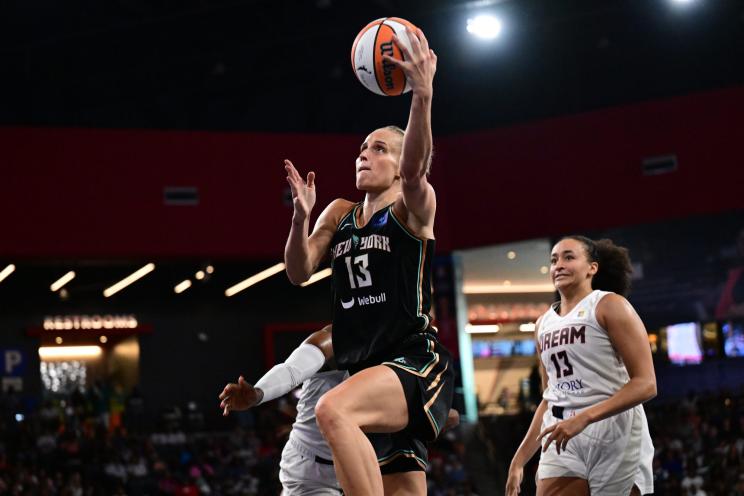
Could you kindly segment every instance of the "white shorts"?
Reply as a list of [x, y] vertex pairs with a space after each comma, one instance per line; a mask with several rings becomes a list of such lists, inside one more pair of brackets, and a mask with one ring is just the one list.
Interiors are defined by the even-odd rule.
[[[547, 452], [541, 454], [537, 474], [537, 479], [561, 477], [576, 477], [588, 480], [591, 495], [614, 496], [628, 496], [633, 486], [637, 486], [642, 494], [653, 494], [653, 482], [652, 465], [654, 451], [643, 407], [639, 405], [634, 408], [587, 426], [583, 432], [568, 441], [566, 449], [558, 455], [553, 442]], [[553, 416], [549, 406], [543, 417], [542, 430], [561, 420]], [[566, 409], [564, 413], [564, 419], [574, 415], [579, 411]], [[544, 436], [543, 444], [548, 436]]]
[[284, 448], [281, 456], [279, 478], [283, 488], [282, 496], [339, 496], [341, 489], [336, 477], [333, 465], [322, 464], [315, 461], [315, 454], [310, 450], [290, 437]]

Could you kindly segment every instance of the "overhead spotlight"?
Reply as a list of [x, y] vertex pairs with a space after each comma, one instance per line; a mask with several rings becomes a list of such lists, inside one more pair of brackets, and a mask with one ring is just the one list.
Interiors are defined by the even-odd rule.
[[104, 344], [107, 343], [108, 339], [107, 336], [103, 335], [101, 335], [99, 339], [100, 342]]
[[308, 280], [300, 285], [301, 287], [305, 287], [329, 276], [333, 273], [331, 268], [326, 268], [313, 274]]
[[231, 297], [249, 287], [284, 270], [286, 265], [283, 263], [278, 263], [232, 286], [225, 291], [226, 297]]
[[467, 19], [467, 31], [477, 37], [482, 39], [486, 39], [490, 40], [498, 37], [502, 29], [502, 22], [494, 16], [490, 15], [479, 15], [474, 18]]
[[149, 263], [117, 283], [104, 290], [103, 295], [108, 298], [151, 272], [155, 269], [155, 265], [153, 263]]
[[58, 344], [58, 345], [63, 343], [63, 338], [59, 336], [58, 335], [55, 339], [55, 343]]
[[179, 294], [191, 287], [192, 283], [189, 279], [187, 279], [177, 284], [174, 288], [174, 293]]
[[56, 292], [64, 286], [73, 279], [76, 275], [74, 271], [68, 271], [67, 273], [51, 284], [50, 288], [52, 292]]
[[9, 265], [5, 267], [1, 272], [0, 270], [0, 281], [4, 280], [6, 278], [15, 271], [15, 267], [16, 268], [14, 264], [9, 264]]
[[200, 270], [196, 272], [195, 277], [198, 280], [203, 280], [205, 277], [205, 272], [201, 270]]
[[214, 271], [214, 267], [212, 265], [208, 265], [205, 269], [206, 273], [208, 274], [212, 274]]
[[505, 280], [503, 284], [472, 284], [463, 286], [463, 292], [466, 294], [507, 294], [530, 293], [553, 293], [555, 289], [552, 284], [548, 283], [544, 284], [506, 284]]
[[98, 346], [68, 346], [66, 347], [40, 347], [38, 350], [39, 357], [43, 360], [56, 359], [81, 359], [99, 357], [102, 353], [102, 349]]
[[466, 333], [471, 334], [482, 334], [497, 333], [500, 329], [500, 325], [480, 325], [466, 324], [465, 329]]
[[516, 252], [514, 251], [509, 251], [507, 254], [507, 258], [510, 260], [514, 260], [517, 256]]

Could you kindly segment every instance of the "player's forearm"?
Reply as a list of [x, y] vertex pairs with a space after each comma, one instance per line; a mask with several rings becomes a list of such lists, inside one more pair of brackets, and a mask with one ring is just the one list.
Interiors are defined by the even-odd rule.
[[586, 416], [590, 423], [596, 422], [632, 408], [656, 396], [656, 382], [654, 377], [634, 377], [612, 396], [588, 409], [580, 413]]
[[308, 280], [313, 271], [308, 240], [309, 223], [308, 219], [297, 221], [293, 219], [285, 248], [284, 258], [285, 260], [285, 269], [290, 282], [296, 285], [300, 284]]
[[288, 393], [321, 369], [326, 360], [323, 351], [314, 345], [303, 343], [295, 350], [290, 355], [285, 362], [274, 366], [256, 382], [255, 387], [260, 396], [258, 404], [272, 400]]
[[535, 412], [529, 428], [522, 442], [516, 452], [511, 463], [512, 466], [523, 467], [534, 455], [541, 446], [538, 436], [540, 435], [543, 416], [548, 406], [546, 401], [542, 399]]
[[422, 96], [414, 94], [412, 100], [408, 124], [405, 133], [401, 155], [401, 164], [400, 173], [404, 181], [414, 181], [424, 175], [431, 157], [433, 142], [431, 124], [431, 95]]

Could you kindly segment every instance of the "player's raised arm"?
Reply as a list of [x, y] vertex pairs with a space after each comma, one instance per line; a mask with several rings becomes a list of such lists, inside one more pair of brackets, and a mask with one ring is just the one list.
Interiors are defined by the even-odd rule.
[[316, 201], [315, 180], [315, 172], [308, 172], [306, 181], [301, 177], [291, 161], [285, 159], [285, 169], [287, 173], [287, 180], [291, 189], [294, 209], [290, 230], [285, 248], [285, 261], [287, 276], [293, 284], [298, 285], [308, 280], [328, 252], [329, 246], [342, 210], [351, 203], [344, 200], [337, 200], [328, 205], [319, 217], [311, 235], [309, 232], [309, 218]]
[[429, 47], [427, 39], [420, 29], [407, 28], [407, 33], [411, 46], [410, 50], [395, 37], [396, 42], [403, 53], [405, 60], [401, 61], [386, 55], [385, 60], [397, 66], [405, 73], [408, 83], [412, 89], [412, 98], [408, 124], [405, 131], [400, 160], [400, 171], [403, 200], [408, 211], [415, 216], [420, 225], [432, 227], [434, 218], [436, 203], [434, 191], [427, 179], [427, 172], [431, 162], [433, 147], [431, 119], [431, 108], [433, 93], [433, 79], [436, 71], [437, 57]]

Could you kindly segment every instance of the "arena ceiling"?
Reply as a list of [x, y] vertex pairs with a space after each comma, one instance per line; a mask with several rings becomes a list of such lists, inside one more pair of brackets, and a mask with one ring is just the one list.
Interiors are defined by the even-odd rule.
[[[350, 45], [359, 29], [374, 18], [391, 15], [405, 17], [422, 27], [440, 58], [434, 115], [436, 133], [458, 133], [634, 102], [741, 84], [744, 80], [744, 2], [736, 0], [691, 0], [683, 7], [670, 0], [448, 0], [409, 1], [275, 0], [185, 0], [177, 2], [126, 0], [53, 2], [46, 0], [11, 0], [0, 3], [0, 95], [0, 125], [63, 126], [126, 128], [327, 132], [364, 132], [373, 126], [390, 122], [405, 124], [408, 98], [383, 98], [367, 92], [355, 79], [349, 64]], [[476, 40], [465, 31], [466, 20], [484, 11], [501, 16], [504, 26], [501, 36], [492, 44]]]

